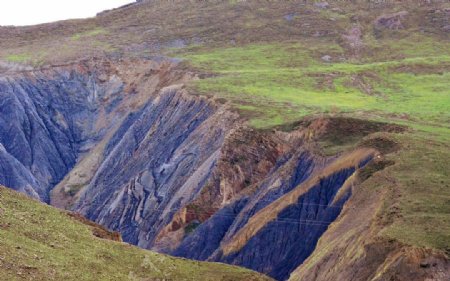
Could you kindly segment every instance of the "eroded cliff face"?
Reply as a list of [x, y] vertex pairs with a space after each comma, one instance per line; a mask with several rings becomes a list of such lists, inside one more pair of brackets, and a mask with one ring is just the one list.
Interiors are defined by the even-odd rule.
[[0, 78], [0, 104], [1, 111], [0, 118], [1, 166], [4, 171], [0, 174], [1, 182], [10, 187], [47, 202], [49, 201], [49, 192], [68, 172], [75, 165], [78, 155], [89, 146], [92, 141], [103, 134], [102, 130], [107, 128], [95, 128], [95, 121], [99, 114], [100, 100], [121, 91], [122, 83], [108, 83], [99, 86], [91, 75], [64, 69], [53, 69], [48, 71], [30, 72]]
[[175, 212], [196, 197], [211, 174], [219, 156], [219, 151], [226, 133], [234, 119], [234, 115], [217, 109], [204, 99], [195, 99], [185, 94], [178, 86], [165, 89], [135, 116], [131, 126], [125, 125], [118, 130], [106, 147], [104, 160], [95, 174], [92, 181], [85, 189], [74, 208], [88, 217], [122, 233], [125, 240], [146, 248], [150, 248], [159, 230], [169, 222]]
[[[77, 180], [65, 184], [64, 188], [67, 193], [76, 194], [83, 184], [79, 179], [84, 177], [89, 180], [89, 172], [95, 168], [95, 161], [88, 161], [82, 165], [81, 171], [74, 165], [88, 159], [89, 155], [98, 153], [98, 149], [127, 117], [148, 102], [149, 97], [162, 87], [182, 78], [173, 73], [168, 74], [171, 62], [135, 61], [127, 61], [115, 63], [105, 59], [94, 59], [77, 63], [51, 67], [34, 71], [11, 71], [0, 78], [0, 143], [1, 167], [3, 171], [0, 175], [1, 182], [10, 187], [24, 192], [49, 203], [51, 190], [75, 167]], [[135, 85], [137, 81], [146, 91], [137, 91]], [[66, 202], [56, 199], [55, 205], [64, 206]], [[139, 73], [129, 73], [131, 64]]]
[[[382, 158], [383, 151], [371, 148], [377, 145], [365, 145], [334, 156], [324, 156], [318, 151], [317, 138], [334, 134], [340, 130], [355, 131], [360, 138], [372, 132], [393, 129], [381, 123], [369, 123], [356, 120], [318, 118], [300, 125], [290, 131], [259, 131], [249, 128], [226, 106], [210, 99], [189, 94], [184, 87], [185, 82], [196, 77], [177, 69], [173, 62], [166, 60], [128, 60], [116, 61], [94, 59], [82, 62], [33, 71], [10, 72], [0, 78], [0, 183], [61, 208], [70, 209], [112, 230], [119, 231], [125, 241], [142, 247], [192, 259], [224, 262], [251, 268], [280, 280], [303, 278], [322, 277], [310, 263], [319, 259], [325, 239], [332, 240], [330, 230], [348, 216], [347, 202], [367, 177], [359, 175], [366, 165]], [[376, 268], [367, 271], [375, 275]], [[323, 275], [323, 280], [328, 280], [329, 275]]]
[[257, 186], [251, 194], [243, 194], [235, 201], [215, 214], [189, 234], [185, 235], [180, 245], [171, 254], [196, 259], [218, 261], [244, 266], [267, 274], [278, 280], [283, 280], [311, 254], [318, 240], [339, 214], [344, 204], [351, 194], [351, 188], [342, 188], [354, 174], [357, 169], [363, 166], [376, 154], [373, 150], [359, 151], [341, 158], [329, 159], [316, 156], [307, 150], [299, 149], [294, 153], [283, 157]]

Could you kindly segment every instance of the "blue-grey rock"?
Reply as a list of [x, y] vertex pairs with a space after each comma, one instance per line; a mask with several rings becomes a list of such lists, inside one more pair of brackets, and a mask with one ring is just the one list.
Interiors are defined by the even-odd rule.
[[142, 111], [128, 117], [107, 146], [105, 159], [93, 179], [73, 208], [91, 219], [121, 232], [125, 241], [133, 243], [149, 249], [160, 230], [169, 223], [174, 213], [195, 198], [210, 175], [218, 157], [218, 152], [232, 119], [227, 113], [220, 116], [215, 115], [216, 109], [204, 98], [196, 99], [182, 93], [178, 87], [164, 89], [156, 99], [150, 101]]

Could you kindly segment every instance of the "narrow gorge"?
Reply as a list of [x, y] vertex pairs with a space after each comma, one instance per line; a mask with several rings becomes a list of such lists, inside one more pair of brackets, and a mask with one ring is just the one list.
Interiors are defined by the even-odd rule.
[[[246, 267], [266, 274], [278, 280], [285, 280], [313, 254], [319, 240], [345, 209], [356, 207], [346, 203], [361, 183], [375, 171], [385, 166], [383, 145], [393, 148], [395, 144], [368, 136], [377, 132], [401, 130], [398, 126], [352, 119], [314, 118], [306, 119], [288, 129], [258, 130], [248, 127], [230, 107], [219, 100], [189, 93], [184, 84], [197, 78], [195, 74], [181, 70], [173, 60], [159, 58], [151, 60], [124, 60], [94, 59], [36, 70], [25, 70], [6, 73], [0, 78], [0, 183], [54, 206], [76, 212], [112, 230], [120, 232], [124, 240], [140, 247], [191, 259], [222, 262]], [[353, 129], [360, 140], [367, 139], [356, 148], [331, 155], [324, 155], [317, 142], [336, 131]]]

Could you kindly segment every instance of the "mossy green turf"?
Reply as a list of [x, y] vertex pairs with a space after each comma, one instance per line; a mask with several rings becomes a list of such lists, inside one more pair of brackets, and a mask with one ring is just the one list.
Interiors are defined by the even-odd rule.
[[107, 32], [105, 29], [97, 27], [97, 28], [88, 31], [77, 33], [71, 36], [71, 39], [76, 41], [81, 39], [83, 38], [94, 37], [101, 34], [106, 34]]
[[268, 280], [270, 279], [245, 269], [216, 263], [205, 263], [175, 258], [140, 249], [130, 245], [94, 237], [89, 227], [72, 219], [63, 212], [28, 198], [4, 187], [0, 187], [0, 280], [121, 280], [212, 280]]
[[[196, 68], [204, 71], [213, 72], [216, 76], [198, 81], [193, 85], [198, 92], [208, 94], [214, 93], [218, 96], [231, 100], [234, 106], [251, 116], [250, 123], [256, 127], [269, 127], [292, 121], [309, 114], [328, 112], [337, 113], [347, 113], [362, 112], [378, 117], [385, 117], [417, 123], [440, 126], [450, 121], [450, 95], [449, 90], [450, 72], [450, 44], [446, 43], [442, 51], [431, 52], [429, 56], [407, 56], [402, 59], [391, 59], [387, 57], [381, 57], [377, 60], [373, 59], [365, 59], [330, 62], [323, 62], [320, 57], [331, 53], [332, 59], [337, 60], [345, 55], [339, 46], [318, 40], [306, 42], [293, 42], [265, 45], [251, 45], [233, 48], [209, 49], [192, 49], [178, 54]], [[411, 53], [406, 47], [402, 49], [404, 54]]]
[[23, 63], [25, 63], [29, 61], [31, 57], [32, 56], [30, 56], [26, 54], [13, 54], [6, 56], [6, 58], [5, 59], [10, 62]]

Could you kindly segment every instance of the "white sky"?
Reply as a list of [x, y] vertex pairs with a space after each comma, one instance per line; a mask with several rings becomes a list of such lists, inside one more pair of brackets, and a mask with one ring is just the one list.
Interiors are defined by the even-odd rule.
[[132, 0], [0, 0], [0, 25], [31, 25], [68, 19], [92, 17], [104, 10], [118, 7], [136, 1]]

